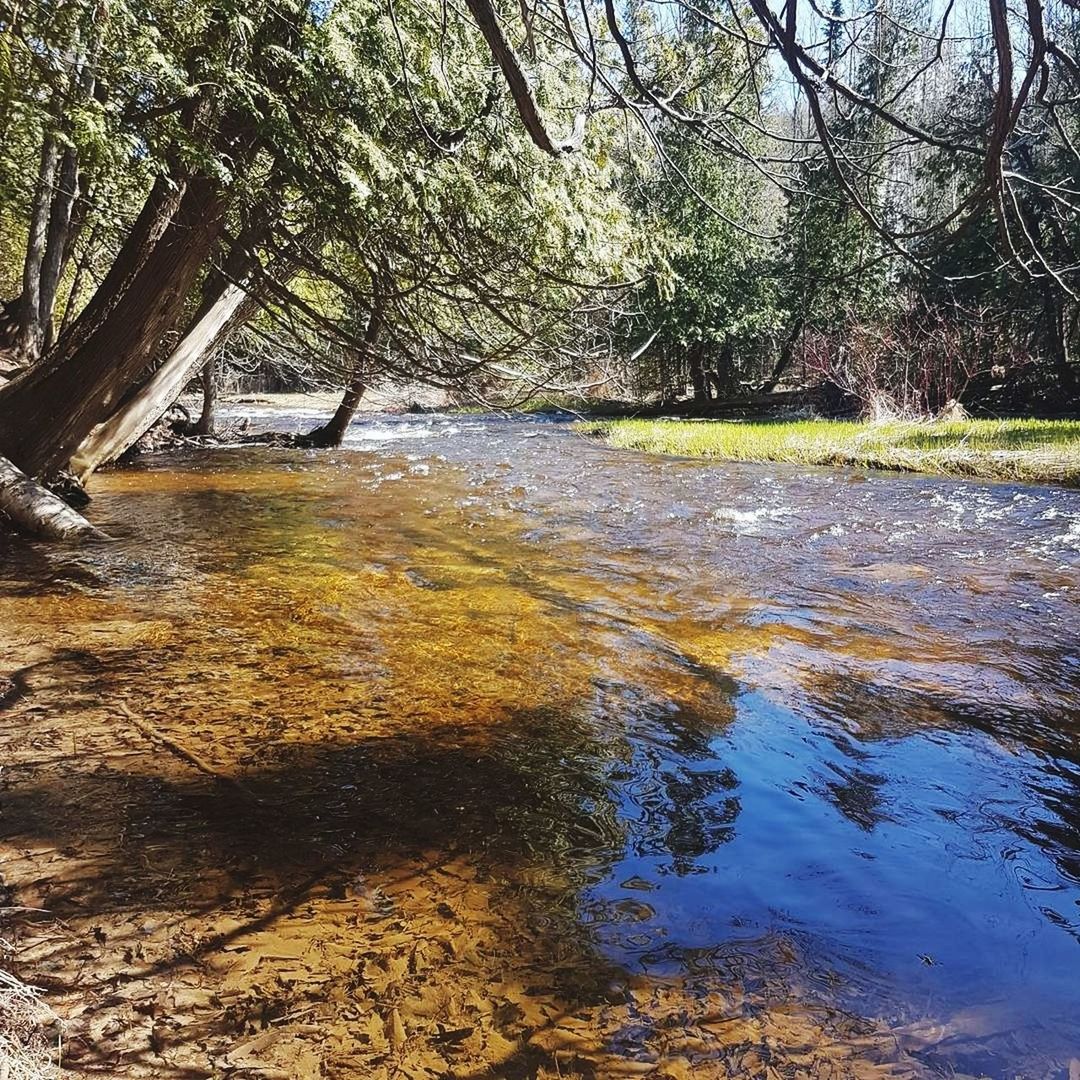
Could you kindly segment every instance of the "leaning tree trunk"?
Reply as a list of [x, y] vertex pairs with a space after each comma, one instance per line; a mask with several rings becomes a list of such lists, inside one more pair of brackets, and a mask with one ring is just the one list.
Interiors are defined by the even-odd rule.
[[225, 197], [217, 181], [203, 175], [190, 180], [176, 214], [133, 279], [100, 324], [70, 353], [59, 346], [42, 362], [0, 390], [0, 452], [32, 475], [47, 475], [66, 466], [76, 448], [109, 413], [157, 352], [164, 334], [176, 324], [199, 271], [214, 248], [224, 225]]
[[252, 302], [243, 303], [249, 296], [241, 286], [227, 284], [218, 297], [198, 315], [175, 349], [142, 388], [104, 421], [96, 426], [79, 447], [70, 462], [71, 471], [84, 483], [95, 469], [119, 457], [150, 429], [178, 399], [184, 388], [229, 333], [249, 317], [256, 305]]
[[793, 321], [782, 343], [778, 358], [770, 376], [762, 388], [763, 392], [772, 392], [777, 384], [790, 366], [794, 355], [796, 346], [805, 324], [804, 318], [800, 316]]
[[[223, 266], [210, 272], [204, 284], [203, 301], [178, 344], [163, 363], [135, 393], [129, 396], [89, 434], [72, 457], [70, 467], [84, 484], [94, 469], [117, 459], [151, 428], [179, 398], [188, 382], [209, 362], [224, 342], [258, 310], [264, 279], [241, 286], [235, 283], [249, 279], [254, 257], [252, 252], [261, 234], [259, 225], [248, 225], [233, 243]], [[287, 281], [297, 269], [295, 261], [284, 255], [272, 268], [284, 270]]]
[[18, 529], [31, 535], [50, 540], [66, 540], [88, 538], [108, 539], [105, 535], [55, 494], [30, 479], [7, 459], [0, 457], [0, 512]]
[[60, 335], [65, 334], [74, 320], [82, 292], [85, 279], [89, 271], [93, 256], [93, 252], [100, 234], [100, 225], [95, 225], [89, 237], [83, 246], [83, 250], [80, 256], [76, 261], [73, 277], [64, 308], [59, 330]]
[[320, 448], [330, 448], [340, 446], [355, 414], [366, 388], [364, 380], [358, 376], [347, 387], [342, 399], [333, 416], [327, 423], [312, 431], [302, 440], [305, 445]]
[[351, 380], [333, 417], [324, 425], [311, 431], [302, 441], [307, 445], [320, 448], [340, 447], [366, 389], [366, 363], [377, 344], [382, 331], [382, 321], [380, 315], [374, 312], [370, 315], [363, 339], [364, 346]]
[[104, 322], [112, 310], [120, 301], [148, 259], [179, 209], [186, 190], [186, 181], [159, 175], [106, 275], [85, 307], [63, 331], [56, 345], [57, 358], [71, 357]]

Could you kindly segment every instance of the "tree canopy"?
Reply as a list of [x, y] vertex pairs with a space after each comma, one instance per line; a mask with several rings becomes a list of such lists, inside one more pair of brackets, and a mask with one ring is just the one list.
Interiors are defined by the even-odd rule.
[[620, 383], [642, 394], [728, 394], [809, 373], [921, 408], [936, 408], [993, 369], [1037, 367], [1067, 395], [1076, 395], [1077, 229], [1080, 12], [1067, 0], [1008, 9], [1002, 0], [933, 7], [902, 0], [767, 3], [527, 0], [518, 5], [438, 0], [205, 0], [15, 1], [0, 17], [0, 227], [4, 235], [0, 340], [11, 377], [0, 391], [0, 453], [35, 474], [55, 474], [172, 359], [179, 387], [236, 333], [306, 357], [325, 381], [357, 386], [384, 373], [485, 394], [496, 380], [518, 397], [540, 387]]

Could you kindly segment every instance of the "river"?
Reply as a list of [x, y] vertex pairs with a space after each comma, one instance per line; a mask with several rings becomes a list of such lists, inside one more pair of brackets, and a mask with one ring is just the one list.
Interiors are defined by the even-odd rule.
[[[263, 1067], [293, 1076], [907, 1076], [1076, 1077], [1080, 1062], [1080, 491], [774, 465], [724, 465], [611, 451], [544, 417], [364, 415], [337, 452], [241, 448], [154, 457], [94, 479], [91, 518], [118, 542], [69, 550], [7, 543], [0, 550], [0, 674], [19, 674], [3, 715], [2, 871], [9, 904], [49, 909], [66, 929], [35, 919], [9, 928], [22, 975], [55, 987], [74, 1067], [134, 1076]], [[307, 428], [314, 418], [251, 406], [258, 427]]]

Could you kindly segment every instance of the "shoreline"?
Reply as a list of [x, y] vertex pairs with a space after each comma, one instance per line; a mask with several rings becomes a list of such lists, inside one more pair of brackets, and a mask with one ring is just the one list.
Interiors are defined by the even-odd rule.
[[1048, 483], [1080, 488], [1080, 420], [845, 421], [829, 420], [741, 422], [736, 421], [656, 419], [587, 420], [576, 425], [577, 432], [618, 449], [720, 461], [835, 466], [1013, 482]]

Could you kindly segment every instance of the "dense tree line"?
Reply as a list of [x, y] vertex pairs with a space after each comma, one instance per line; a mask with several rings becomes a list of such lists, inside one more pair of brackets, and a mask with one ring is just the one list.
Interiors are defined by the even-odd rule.
[[618, 387], [644, 395], [712, 397], [772, 388], [786, 378], [828, 379], [868, 403], [928, 411], [1026, 371], [1060, 403], [1077, 397], [1080, 11], [1072, 1], [967, 0], [940, 8], [906, 0], [631, 2], [428, 0], [7, 0], [0, 16], [0, 296], [0, 457], [46, 480], [72, 468], [82, 477], [132, 444], [228, 341], [271, 342], [346, 390], [339, 414], [311, 437], [317, 445], [338, 440], [368, 382], [383, 375], [524, 397], [541, 387]]
[[790, 3], [773, 15], [765, 4], [750, 4], [772, 31], [771, 93], [736, 83], [716, 112], [692, 102], [713, 123], [726, 114], [725, 132], [745, 120], [738, 153], [718, 153], [683, 123], [668, 122], [667, 145], [691, 183], [659, 185], [655, 215], [678, 234], [672, 264], [678, 285], [653, 291], [645, 321], [661, 333], [648, 375], [650, 388], [661, 394], [691, 384], [695, 398], [775, 387], [780, 380], [832, 382], [869, 410], [930, 413], [959, 398], [990, 408], [1078, 408], [1077, 205], [1080, 181], [1077, 47], [1080, 13], [1073, 4], [1025, 5], [1022, 14], [992, 3], [935, 7], [899, 0], [847, 4], [836, 0], [828, 8]]

